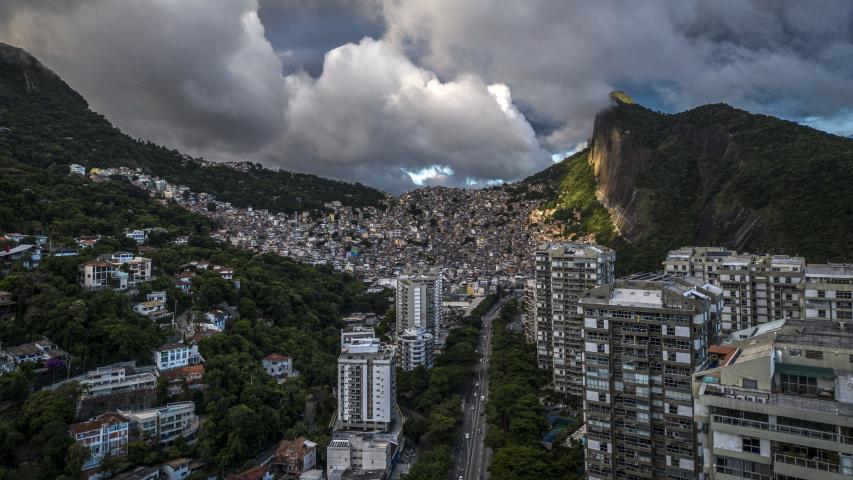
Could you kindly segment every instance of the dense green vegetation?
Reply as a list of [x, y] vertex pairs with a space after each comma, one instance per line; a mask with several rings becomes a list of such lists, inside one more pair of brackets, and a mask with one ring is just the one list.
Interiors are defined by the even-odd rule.
[[[367, 295], [363, 284], [349, 276], [337, 274], [327, 268], [316, 269], [272, 254], [255, 254], [216, 243], [205, 235], [211, 226], [209, 220], [150, 198], [147, 193], [121, 180], [94, 183], [54, 166], [41, 170], [0, 156], [0, 230], [50, 234], [54, 244], [70, 245], [71, 237], [83, 234], [103, 234], [97, 245], [75, 257], [47, 257], [37, 269], [26, 270], [14, 264], [9, 274], [0, 279], [0, 290], [11, 291], [17, 304], [16, 316], [0, 324], [0, 343], [11, 346], [46, 336], [73, 355], [72, 364], [37, 377], [29, 367], [0, 378], [0, 478], [75, 478], [84, 455], [67, 434], [68, 425], [74, 421], [77, 394], [69, 388], [31, 393], [34, 387], [116, 361], [133, 360], [150, 364], [151, 349], [176, 337], [171, 327], [162, 328], [133, 312], [131, 306], [149, 291], [166, 290], [170, 300], [177, 300], [178, 313], [189, 310], [202, 312], [224, 301], [238, 308], [239, 314], [226, 333], [203, 340], [199, 348], [206, 360], [205, 393], [183, 394], [184, 399], [196, 400], [197, 412], [206, 417], [196, 446], [177, 445], [162, 452], [142, 442], [134, 442], [127, 457], [109, 460], [117, 470], [136, 464], [152, 465], [176, 457], [191, 456], [208, 461], [216, 472], [233, 472], [284, 435], [305, 435], [322, 443], [328, 438], [328, 422], [335, 406], [332, 393], [342, 316], [354, 311], [372, 311], [383, 316], [387, 307], [387, 293]], [[155, 279], [134, 295], [82, 289], [77, 282], [77, 264], [98, 255], [119, 250], [137, 251], [134, 242], [124, 237], [125, 228], [156, 226], [165, 229], [150, 237], [152, 248], [143, 254], [153, 259]], [[194, 277], [192, 297], [174, 287], [173, 275], [188, 261], [204, 259], [233, 269], [240, 288], [210, 271]], [[259, 359], [272, 352], [290, 355], [301, 375], [280, 385], [263, 372]], [[178, 235], [191, 234], [189, 246], [173, 247], [168, 241]]]
[[151, 200], [148, 193], [124, 181], [92, 182], [80, 176], [68, 174], [67, 169], [55, 166], [47, 169], [36, 168], [14, 160], [0, 154], [0, 232], [13, 232], [50, 235], [57, 243], [83, 235], [122, 236], [127, 229], [160, 227], [167, 230], [172, 235], [205, 234], [211, 229], [211, 222], [205, 218], [192, 214], [174, 203], [162, 205]]
[[512, 299], [504, 307], [499, 317], [492, 322], [492, 353], [489, 367], [490, 387], [486, 407], [487, 429], [486, 444], [495, 451], [489, 469], [491, 477], [495, 480], [514, 480], [543, 478], [577, 479], [583, 478], [583, 454], [581, 445], [577, 442], [568, 448], [562, 445], [566, 438], [565, 434], [558, 437], [552, 450], [546, 450], [538, 443], [546, 430], [545, 414], [539, 398], [545, 384], [544, 376], [535, 364], [535, 347], [524, 342], [523, 335], [506, 329], [518, 313], [518, 302]]
[[[214, 275], [196, 277], [193, 285], [197, 299], [191, 306], [202, 310], [224, 301], [240, 306], [241, 314], [226, 333], [206, 339], [200, 346], [206, 361], [205, 394], [196, 399], [199, 413], [208, 415], [197, 446], [190, 452], [213, 463], [219, 472], [232, 471], [283, 436], [305, 434], [318, 441], [328, 437], [326, 426], [335, 406], [332, 393], [342, 316], [355, 310], [383, 312], [388, 303], [382, 295], [365, 295], [363, 284], [350, 277], [319, 270], [270, 254], [259, 255], [198, 241], [195, 246], [158, 249], [150, 253], [162, 278], [144, 290], [162, 287], [177, 296], [168, 276], [181, 264], [202, 258], [233, 267], [241, 288]], [[83, 291], [68, 274], [76, 273], [77, 258], [51, 258], [36, 270], [12, 274], [0, 280], [0, 290], [11, 290], [21, 303], [17, 317], [0, 326], [0, 337], [4, 344], [12, 344], [46, 335], [74, 355], [74, 372], [119, 360], [134, 359], [149, 363], [151, 349], [169, 338], [171, 331], [156, 328], [150, 321], [131, 312], [131, 299], [119, 293]], [[264, 374], [259, 358], [274, 352], [290, 355], [301, 375], [280, 386]], [[26, 405], [30, 379], [23, 377], [24, 386], [4, 376], [0, 396], [18, 399], [19, 407], [9, 406], [11, 414]], [[28, 438], [29, 427], [0, 422], [0, 440], [19, 433]], [[17, 455], [43, 452], [37, 444], [23, 444]], [[55, 472], [64, 468], [61, 458], [42, 472]], [[311, 409], [310, 418], [305, 416], [307, 404]], [[149, 461], [163, 459], [155, 455]]]
[[311, 175], [263, 169], [256, 164], [243, 171], [223, 166], [206, 166], [179, 153], [145, 141], [133, 139], [111, 125], [106, 118], [90, 110], [86, 101], [60, 78], [22, 50], [0, 43], [0, 127], [9, 128], [9, 132], [0, 132], [0, 152], [27, 164], [43, 168], [78, 163], [87, 167], [137, 167], [200, 192], [215, 192], [218, 198], [238, 206], [250, 206], [278, 211], [311, 210], [322, 208], [324, 203], [335, 200], [354, 206], [378, 205], [384, 197], [382, 193], [369, 187], [326, 179]]
[[458, 436], [463, 417], [462, 402], [465, 386], [469, 383], [480, 356], [476, 351], [477, 338], [482, 326], [482, 317], [498, 299], [496, 295], [485, 298], [465, 321], [464, 326], [452, 329], [449, 333], [444, 350], [435, 359], [433, 368], [429, 370], [419, 367], [410, 372], [398, 372], [398, 403], [412, 413], [404, 426], [405, 437], [415, 443], [419, 443], [423, 452], [404, 479], [409, 480], [445, 480], [453, 466], [452, 446]]
[[605, 142], [615, 134], [621, 136], [621, 151], [632, 159], [620, 168], [638, 171], [634, 183], [623, 187], [636, 189], [638, 231], [630, 243], [615, 233], [607, 212], [595, 197], [596, 180], [588, 160], [588, 149], [510, 187], [516, 195], [543, 200], [543, 208], [554, 208], [554, 218], [565, 223], [567, 237], [593, 240], [616, 250], [618, 274], [659, 268], [667, 250], [693, 244], [717, 244], [744, 251], [781, 253], [804, 256], [810, 262], [850, 261], [849, 237], [853, 216], [853, 195], [848, 187], [853, 181], [853, 141], [768, 116], [753, 114], [724, 105], [708, 105], [675, 115], [657, 113], [635, 104], [620, 102], [600, 115], [596, 134]]

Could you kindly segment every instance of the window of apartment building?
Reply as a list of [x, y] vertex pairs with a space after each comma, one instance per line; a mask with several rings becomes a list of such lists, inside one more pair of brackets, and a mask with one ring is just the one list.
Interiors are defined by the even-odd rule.
[[799, 349], [790, 349], [789, 351], [789, 355], [792, 357], [799, 357], [802, 355], [802, 351]]
[[760, 454], [760, 439], [751, 437], [743, 437], [742, 442], [742, 452]]
[[678, 405], [672, 403], [668, 403], [670, 404], [667, 404], [667, 410], [669, 414], [678, 414]]
[[822, 360], [823, 358], [823, 352], [821, 351], [806, 350], [805, 352], [805, 356], [807, 359], [818, 360]]
[[817, 292], [817, 296], [820, 298], [825, 298], [826, 296], [826, 292], [823, 290], [818, 290]]
[[853, 319], [853, 312], [849, 311], [838, 311], [837, 314], [837, 318], [841, 320], [849, 320]]
[[826, 316], [826, 310], [820, 309], [822, 310], [818, 310], [818, 317], [821, 318], [825, 318]]
[[836, 291], [836, 298], [841, 299], [853, 299], [853, 291]]
[[757, 380], [744, 378], [743, 380], [742, 378], [742, 384], [743, 388], [756, 389], [757, 389], [758, 385], [757, 384]]
[[666, 335], [670, 336], [674, 336], [675, 334], [675, 326], [669, 326], [669, 324], [666, 328]]
[[817, 395], [818, 391], [817, 390], [816, 378], [798, 375], [781, 374], [780, 377], [782, 390], [786, 393], [790, 393], [808, 395]]

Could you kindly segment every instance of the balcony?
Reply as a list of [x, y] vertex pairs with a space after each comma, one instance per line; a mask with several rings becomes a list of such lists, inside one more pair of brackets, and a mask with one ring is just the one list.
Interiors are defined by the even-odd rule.
[[750, 472], [723, 466], [721, 465], [715, 465], [716, 472], [722, 474], [734, 477], [741, 479], [756, 480], [769, 480], [772, 478], [768, 475], [762, 474], [760, 473]]
[[840, 469], [838, 464], [820, 460], [804, 458], [778, 453], [774, 457], [776, 462], [794, 466], [806, 469], [832, 473], [839, 473]]

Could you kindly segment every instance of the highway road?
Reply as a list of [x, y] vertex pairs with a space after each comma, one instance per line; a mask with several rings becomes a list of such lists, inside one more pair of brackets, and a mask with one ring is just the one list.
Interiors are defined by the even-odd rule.
[[488, 369], [491, 351], [491, 324], [508, 298], [504, 298], [494, 305], [483, 317], [483, 326], [481, 335], [478, 341], [478, 349], [482, 355], [482, 360], [477, 367], [476, 374], [467, 388], [463, 406], [465, 412], [461, 431], [455, 447], [455, 464], [450, 476], [451, 480], [483, 480], [487, 479], [488, 453], [484, 444], [486, 431], [485, 403], [488, 399]]

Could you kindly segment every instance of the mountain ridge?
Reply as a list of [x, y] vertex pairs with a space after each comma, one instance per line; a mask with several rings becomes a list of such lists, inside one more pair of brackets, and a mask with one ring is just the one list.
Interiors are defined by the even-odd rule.
[[154, 173], [172, 182], [188, 186], [193, 190], [215, 192], [219, 198], [239, 206], [251, 206], [278, 211], [311, 210], [322, 209], [324, 204], [335, 199], [352, 206], [378, 205], [387, 197], [382, 191], [359, 184], [327, 179], [315, 175], [265, 169], [256, 164], [254, 168], [237, 170], [227, 165], [200, 161], [148, 141], [133, 139], [114, 126], [103, 116], [91, 110], [86, 100], [55, 73], [23, 49], [0, 43], [0, 126], [8, 130], [0, 131], [0, 151], [31, 165], [43, 167], [76, 163], [89, 167], [138, 167], [149, 173]]

